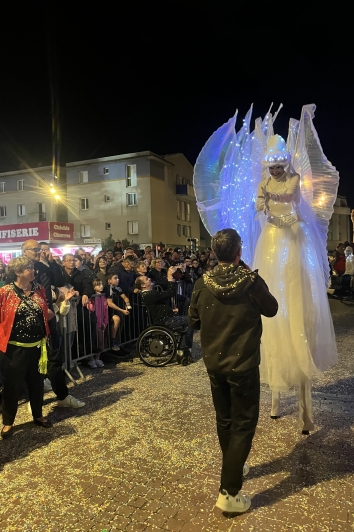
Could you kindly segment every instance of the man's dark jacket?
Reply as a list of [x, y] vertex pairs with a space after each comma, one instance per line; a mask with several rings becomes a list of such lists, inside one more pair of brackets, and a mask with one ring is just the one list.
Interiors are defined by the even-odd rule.
[[92, 282], [92, 272], [88, 270], [84, 269], [80, 271], [75, 268], [71, 276], [64, 270], [64, 278], [65, 284], [69, 284], [73, 286], [74, 290], [78, 291], [80, 296], [87, 295], [85, 296], [91, 297], [94, 293]]
[[168, 282], [167, 290], [162, 291], [151, 290], [142, 292], [142, 301], [144, 305], [148, 307], [152, 324], [163, 325], [168, 318], [174, 316], [171, 306], [166, 304], [167, 300], [175, 296], [175, 282]]
[[252, 272], [240, 265], [227, 264], [217, 266], [211, 271], [204, 274], [195, 284], [189, 310], [189, 325], [195, 329], [200, 329], [202, 351], [205, 364], [208, 371], [226, 373], [245, 373], [258, 366], [260, 362], [260, 342], [262, 331], [261, 315], [272, 317], [277, 313], [278, 307], [277, 301], [270, 293], [266, 284], [256, 271]]
[[127, 271], [122, 264], [123, 263], [117, 263], [112, 265], [109, 270], [109, 273], [113, 272], [118, 275], [119, 279], [119, 286], [124, 294], [128, 296], [128, 297], [132, 294], [134, 290], [135, 278], [136, 278], [134, 270]]
[[34, 264], [34, 268], [35, 278], [37, 282], [43, 286], [45, 291], [47, 303], [49, 308], [53, 311], [52, 298], [52, 291], [51, 286], [59, 287], [64, 286], [65, 283], [61, 267], [55, 261], [49, 262], [49, 267], [37, 260]]

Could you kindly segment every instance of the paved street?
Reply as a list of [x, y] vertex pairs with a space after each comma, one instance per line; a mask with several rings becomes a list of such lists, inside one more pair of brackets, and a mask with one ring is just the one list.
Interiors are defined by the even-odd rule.
[[155, 369], [146, 367], [138, 361], [107, 365], [101, 370], [84, 369], [87, 379], [72, 388], [71, 393], [86, 401], [86, 407], [78, 411], [57, 409], [53, 393], [45, 394], [45, 412], [55, 424], [53, 429], [46, 430], [33, 425], [25, 403], [20, 406], [14, 437], [0, 443], [0, 531], [86, 532], [117, 531], [141, 532], [164, 531], [184, 532], [293, 531], [324, 532], [352, 531], [354, 527], [354, 453], [353, 442], [354, 406], [354, 307], [330, 301], [336, 329], [340, 361], [314, 385], [314, 412], [317, 430], [305, 438], [297, 427], [297, 411], [295, 391], [284, 396], [282, 404], [282, 417], [278, 420], [269, 419], [270, 393], [266, 387], [262, 387], [260, 420], [248, 462], [251, 468], [242, 490], [253, 498], [251, 510], [244, 515], [228, 518], [214, 508], [219, 484], [220, 457], [208, 380], [197, 341], [197, 363], [184, 368], [176, 365]]

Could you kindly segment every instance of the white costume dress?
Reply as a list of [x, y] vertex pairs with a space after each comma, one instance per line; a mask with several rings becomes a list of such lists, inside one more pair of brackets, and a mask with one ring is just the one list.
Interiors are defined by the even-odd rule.
[[[210, 234], [227, 227], [235, 227], [243, 240], [243, 259], [260, 273], [278, 302], [279, 310], [275, 318], [263, 318], [263, 331], [261, 347], [261, 379], [271, 387], [273, 396], [271, 416], [278, 416], [279, 392], [295, 385], [299, 390], [299, 402], [302, 431], [313, 430], [311, 406], [311, 381], [315, 375], [325, 370], [337, 361], [336, 343], [326, 290], [329, 274], [326, 246], [328, 222], [332, 214], [339, 181], [339, 174], [324, 155], [313, 121], [315, 105], [303, 106], [300, 122], [291, 118], [287, 143], [273, 132], [274, 117], [268, 112], [265, 118], [256, 120], [254, 133], [249, 131], [252, 108], [246, 116], [241, 129], [235, 133], [236, 115], [212, 135], [199, 155], [194, 171], [194, 184], [200, 215]], [[294, 173], [285, 172], [279, 179], [269, 175], [269, 166], [295, 169]], [[255, 210], [260, 213], [255, 220]]]
[[261, 374], [263, 382], [267, 382], [273, 390], [282, 390], [310, 379], [318, 373], [325, 370], [336, 362], [335, 335], [326, 290], [321, 273], [321, 267], [310, 232], [297, 213], [297, 207], [299, 195], [299, 176], [285, 173], [279, 180], [273, 177], [261, 182], [256, 205], [257, 210], [264, 210], [265, 204], [262, 194], [262, 187], [268, 192], [279, 196], [277, 201], [269, 200], [267, 221], [258, 240], [255, 253], [254, 265], [268, 285], [270, 291], [278, 301], [279, 307], [277, 315], [273, 318], [263, 318]]

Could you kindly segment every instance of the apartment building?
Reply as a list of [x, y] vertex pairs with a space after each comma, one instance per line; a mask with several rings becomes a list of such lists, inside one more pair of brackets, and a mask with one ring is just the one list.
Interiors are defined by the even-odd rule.
[[125, 239], [140, 244], [157, 244], [162, 242], [166, 245], [182, 246], [187, 244], [187, 238], [200, 238], [199, 217], [196, 205], [193, 187], [193, 167], [183, 154], [160, 156], [149, 151], [141, 152], [68, 163], [66, 169], [68, 221], [74, 223], [75, 243], [83, 245], [101, 240], [110, 234], [115, 238]]
[[0, 225], [8, 225], [49, 221], [53, 220], [62, 221], [66, 221], [65, 194], [65, 168], [61, 170], [63, 188], [59, 182], [58, 178], [53, 176], [52, 167], [48, 166], [38, 168], [17, 170], [9, 172], [0, 173]]

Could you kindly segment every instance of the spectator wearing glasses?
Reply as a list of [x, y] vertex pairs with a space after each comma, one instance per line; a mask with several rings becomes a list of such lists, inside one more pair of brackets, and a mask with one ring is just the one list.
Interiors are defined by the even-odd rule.
[[[65, 283], [62, 269], [52, 257], [48, 257], [49, 268], [39, 261], [40, 257], [40, 248], [38, 242], [34, 240], [28, 240], [23, 243], [21, 247], [23, 256], [34, 262], [34, 266], [35, 280], [44, 287], [48, 309], [48, 325], [49, 325], [52, 347], [48, 352], [48, 361], [47, 368], [50, 381], [54, 392], [58, 399], [58, 406], [63, 407], [80, 408], [86, 404], [70, 395], [66, 384], [65, 375], [62, 369], [62, 361], [60, 353], [59, 340], [55, 317], [54, 318], [51, 284], [57, 288], [65, 285]], [[47, 273], [52, 272], [53, 278]]]
[[151, 267], [150, 271], [146, 275], [154, 282], [155, 286], [160, 286], [164, 290], [168, 290], [169, 284], [167, 277], [167, 273], [164, 267], [164, 261], [160, 258], [156, 258], [151, 261]]
[[12, 435], [14, 422], [23, 381], [25, 381], [27, 385], [34, 423], [45, 428], [52, 427], [51, 421], [42, 416], [43, 392], [43, 376], [47, 371], [47, 355], [46, 344], [49, 333], [48, 318], [48, 309], [44, 289], [35, 280], [34, 263], [26, 257], [22, 256], [11, 260], [8, 266], [9, 277], [13, 279], [11, 283], [0, 289], [0, 366], [3, 378], [2, 406], [3, 426], [1, 433], [1, 438], [7, 438]]

